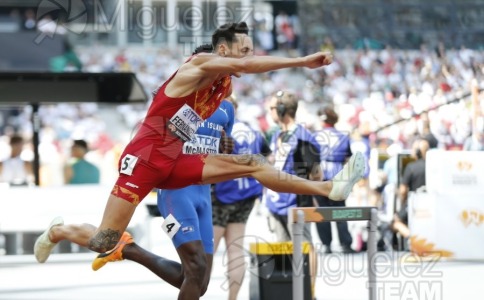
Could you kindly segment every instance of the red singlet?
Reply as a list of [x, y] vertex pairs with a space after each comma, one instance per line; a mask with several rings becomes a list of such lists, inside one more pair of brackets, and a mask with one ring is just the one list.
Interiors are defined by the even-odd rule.
[[165, 88], [175, 75], [176, 71], [155, 93], [154, 98], [145, 118], [135, 136], [126, 147], [119, 160], [119, 177], [111, 192], [115, 196], [119, 197], [137, 205], [154, 188], [179, 188], [194, 184], [200, 183], [204, 164], [207, 154], [197, 155], [182, 154], [183, 139], [189, 139], [201, 122], [213, 114], [230, 91], [231, 85], [231, 77], [227, 76], [190, 95], [178, 98], [168, 97], [165, 93]]

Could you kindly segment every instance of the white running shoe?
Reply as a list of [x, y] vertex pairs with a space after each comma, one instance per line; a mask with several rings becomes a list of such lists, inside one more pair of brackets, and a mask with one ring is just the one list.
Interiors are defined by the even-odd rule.
[[48, 258], [52, 250], [57, 243], [51, 242], [49, 238], [49, 232], [53, 226], [61, 225], [65, 224], [62, 217], [55, 217], [51, 222], [49, 226], [37, 239], [34, 246], [34, 253], [36, 258], [39, 263], [44, 263]]
[[332, 179], [333, 186], [331, 191], [328, 197], [332, 200], [337, 201], [341, 201], [346, 200], [352, 190], [353, 186], [363, 177], [365, 169], [365, 158], [361, 152], [356, 152], [345, 165], [343, 169]]

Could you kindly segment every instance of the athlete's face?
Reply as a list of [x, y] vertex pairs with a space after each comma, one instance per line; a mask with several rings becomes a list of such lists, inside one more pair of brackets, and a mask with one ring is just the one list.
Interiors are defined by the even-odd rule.
[[225, 56], [235, 58], [242, 58], [244, 57], [253, 55], [253, 43], [252, 38], [245, 34], [236, 34], [236, 39], [233, 41], [231, 46], [227, 45], [227, 49], [225, 53]]

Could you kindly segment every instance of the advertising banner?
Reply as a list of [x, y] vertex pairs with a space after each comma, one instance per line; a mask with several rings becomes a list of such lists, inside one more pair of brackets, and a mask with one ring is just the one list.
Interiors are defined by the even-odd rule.
[[478, 194], [468, 193], [418, 193], [412, 194], [409, 198], [409, 224], [411, 233], [410, 244], [411, 251], [421, 256], [428, 256], [433, 255], [461, 260], [480, 260], [484, 259], [484, 191]]

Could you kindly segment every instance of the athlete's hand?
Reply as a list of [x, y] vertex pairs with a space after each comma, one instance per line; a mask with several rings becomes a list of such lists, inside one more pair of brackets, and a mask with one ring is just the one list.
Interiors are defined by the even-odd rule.
[[331, 64], [333, 60], [333, 55], [329, 52], [318, 52], [311, 55], [306, 56], [305, 59], [305, 66], [312, 69], [320, 67]]
[[232, 153], [234, 146], [234, 142], [233, 138], [226, 135], [225, 131], [222, 131], [222, 134], [219, 147], [220, 153], [228, 154]]

